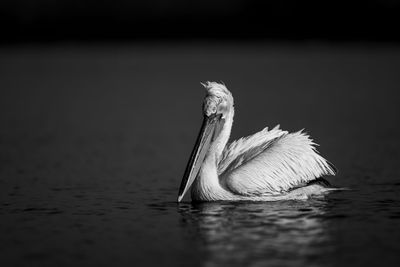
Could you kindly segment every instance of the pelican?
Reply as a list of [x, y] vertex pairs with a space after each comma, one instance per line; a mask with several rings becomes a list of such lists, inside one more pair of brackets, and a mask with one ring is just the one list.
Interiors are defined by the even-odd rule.
[[336, 171], [335, 167], [317, 152], [313, 140], [306, 134], [301, 131], [291, 133], [279, 129], [279, 125], [270, 130], [266, 127], [262, 131], [228, 144], [234, 116], [234, 100], [231, 93], [224, 84], [212, 82], [202, 84], [206, 90], [206, 96], [203, 103], [203, 111], [204, 119], [197, 139], [189, 160], [179, 189], [178, 202], [180, 202], [191, 186], [191, 197], [193, 201], [271, 201], [297, 199], [307, 199], [314, 195], [320, 195], [334, 189], [321, 176], [328, 175], [335, 175]]

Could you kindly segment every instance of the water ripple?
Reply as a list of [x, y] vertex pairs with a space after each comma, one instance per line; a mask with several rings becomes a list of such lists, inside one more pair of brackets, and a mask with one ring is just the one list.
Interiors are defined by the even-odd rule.
[[[299, 264], [301, 260], [305, 264], [318, 264], [317, 258], [312, 256], [319, 254], [323, 250], [330, 250], [330, 246], [326, 245], [330, 237], [326, 231], [323, 217], [327, 203], [318, 200], [310, 202], [300, 202], [290, 201], [278, 203], [205, 203], [189, 205], [181, 205], [177, 208], [182, 217], [181, 224], [191, 232], [190, 238], [201, 238], [208, 256], [204, 266], [232, 265], [237, 266], [248, 264], [255, 266], [268, 263], [277, 264], [285, 262], [285, 265]], [[268, 261], [268, 255], [274, 255], [273, 260]]]

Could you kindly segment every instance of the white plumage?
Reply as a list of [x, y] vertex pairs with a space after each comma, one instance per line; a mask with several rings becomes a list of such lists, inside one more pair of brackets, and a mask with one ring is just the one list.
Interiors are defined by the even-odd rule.
[[291, 133], [280, 130], [278, 126], [270, 130], [267, 128], [246, 138], [242, 138], [227, 145], [233, 121], [234, 112], [233, 99], [232, 95], [224, 85], [212, 82], [204, 84], [207, 91], [207, 95], [204, 101], [204, 108], [205, 122], [186, 170], [180, 191], [178, 201], [182, 199], [185, 193], [192, 183], [192, 199], [197, 201], [236, 200], [269, 201], [288, 199], [305, 199], [312, 195], [324, 193], [332, 189], [322, 183], [312, 182], [325, 175], [335, 175], [335, 170], [333, 166], [317, 153], [314, 142], [302, 131]]

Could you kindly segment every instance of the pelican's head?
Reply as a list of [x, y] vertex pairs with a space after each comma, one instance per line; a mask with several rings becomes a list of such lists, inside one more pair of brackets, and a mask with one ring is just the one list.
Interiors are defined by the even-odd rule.
[[232, 110], [233, 113], [233, 99], [232, 95], [225, 86], [225, 85], [214, 82], [208, 82], [202, 85], [207, 89], [207, 94], [204, 100], [203, 105], [204, 120], [198, 137], [191, 155], [182, 180], [178, 196], [178, 201], [179, 203], [197, 176], [212, 142], [215, 137], [219, 135], [224, 124], [226, 117]]
[[225, 85], [214, 82], [201, 83], [207, 89], [207, 94], [204, 100], [203, 108], [203, 112], [205, 116], [209, 117], [213, 115], [221, 115], [222, 118], [225, 118], [227, 113], [229, 112], [233, 106], [233, 99], [232, 95]]

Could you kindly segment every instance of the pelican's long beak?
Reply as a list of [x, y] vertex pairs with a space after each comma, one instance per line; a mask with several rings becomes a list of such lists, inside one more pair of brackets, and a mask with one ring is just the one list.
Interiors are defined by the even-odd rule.
[[205, 116], [198, 136], [194, 147], [187, 165], [180, 187], [178, 197], [178, 203], [182, 200], [185, 194], [188, 190], [197, 176], [198, 173], [204, 160], [209, 148], [214, 134], [215, 128], [221, 118], [221, 115], [216, 115], [214, 114], [210, 116]]

